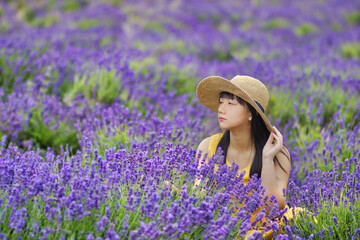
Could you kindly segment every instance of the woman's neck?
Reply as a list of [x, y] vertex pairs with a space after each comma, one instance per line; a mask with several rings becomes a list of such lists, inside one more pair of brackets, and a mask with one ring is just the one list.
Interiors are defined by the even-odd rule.
[[251, 130], [249, 129], [243, 129], [239, 130], [240, 129], [236, 130], [230, 131], [230, 142], [229, 147], [230, 147], [234, 150], [239, 153], [244, 152], [251, 151], [253, 144], [251, 136]]

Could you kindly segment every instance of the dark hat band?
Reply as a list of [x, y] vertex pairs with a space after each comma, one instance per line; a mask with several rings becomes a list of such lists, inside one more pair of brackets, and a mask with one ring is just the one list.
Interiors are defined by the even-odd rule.
[[264, 109], [263, 108], [258, 102], [254, 100], [254, 101], [259, 107], [262, 111], [264, 114]]

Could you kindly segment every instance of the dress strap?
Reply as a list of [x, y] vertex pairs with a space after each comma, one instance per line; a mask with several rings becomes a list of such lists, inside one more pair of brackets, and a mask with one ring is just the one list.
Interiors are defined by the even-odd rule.
[[213, 135], [210, 137], [210, 141], [208, 151], [208, 157], [210, 158], [214, 155], [215, 155], [217, 148], [217, 146], [219, 142], [224, 134], [224, 132], [223, 132]]

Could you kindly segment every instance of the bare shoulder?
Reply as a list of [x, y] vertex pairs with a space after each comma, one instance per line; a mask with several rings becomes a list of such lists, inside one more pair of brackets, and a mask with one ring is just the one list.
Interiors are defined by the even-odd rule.
[[[208, 152], [208, 150], [210, 142], [210, 137], [206, 137], [208, 138], [203, 139], [198, 146], [196, 155], [197, 157], [197, 159], [203, 159], [203, 158]], [[199, 164], [199, 166], [201, 166], [201, 162], [203, 161], [200, 161]], [[208, 158], [204, 161], [207, 162], [208, 162]]]
[[209, 146], [211, 137], [206, 137], [208, 138], [203, 139], [198, 146], [198, 150], [207, 151], [207, 150]]

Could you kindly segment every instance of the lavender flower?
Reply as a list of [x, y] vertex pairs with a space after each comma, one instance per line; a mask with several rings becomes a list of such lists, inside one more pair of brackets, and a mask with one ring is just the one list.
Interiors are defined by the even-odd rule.
[[334, 215], [333, 217], [333, 221], [336, 227], [338, 227], [338, 221], [336, 217]]
[[95, 239], [91, 233], [87, 235], [86, 240], [94, 240]]
[[99, 221], [95, 223], [95, 225], [97, 229], [97, 231], [103, 232], [103, 230], [104, 232], [106, 228], [109, 223], [109, 221], [107, 217], [103, 216], [102, 217]]
[[357, 228], [355, 231], [353, 237], [352, 235], [352, 239], [355, 239], [359, 237], [360, 233], [360, 228]]

